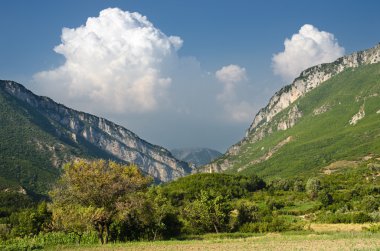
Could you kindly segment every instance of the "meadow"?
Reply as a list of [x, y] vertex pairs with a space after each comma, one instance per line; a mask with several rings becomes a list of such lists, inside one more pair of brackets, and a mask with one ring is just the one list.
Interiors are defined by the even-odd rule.
[[306, 231], [304, 232], [270, 233], [259, 235], [253, 235], [243, 238], [234, 238], [230, 235], [223, 238], [223, 235], [206, 236], [201, 240], [185, 240], [181, 241], [177, 240], [149, 242], [135, 242], [115, 244], [99, 245], [84, 245], [56, 246], [46, 249], [49, 250], [111, 250], [115, 251], [122, 250], [137, 250], [146, 251], [150, 250], [154, 251], [169, 250], [216, 250], [220, 251], [243, 250], [380, 250], [380, 233], [358, 232], [338, 232], [322, 233]]

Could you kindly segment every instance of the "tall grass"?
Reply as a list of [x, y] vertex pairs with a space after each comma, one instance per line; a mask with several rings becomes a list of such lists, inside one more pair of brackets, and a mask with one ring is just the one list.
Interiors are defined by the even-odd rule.
[[[73, 245], [79, 243], [79, 236], [73, 233], [55, 232], [51, 232], [49, 233], [41, 233], [37, 236], [20, 238], [15, 238], [4, 241], [0, 241], [0, 250], [11, 251], [43, 249], [44, 247], [62, 245]], [[94, 244], [99, 243], [95, 232], [88, 232], [83, 235], [81, 239], [81, 244]]]

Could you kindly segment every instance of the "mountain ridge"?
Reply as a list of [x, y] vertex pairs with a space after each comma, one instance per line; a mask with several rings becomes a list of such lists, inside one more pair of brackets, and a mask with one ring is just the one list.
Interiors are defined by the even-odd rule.
[[[238, 156], [241, 152], [242, 145], [253, 144], [260, 141], [274, 132], [279, 131], [285, 131], [297, 124], [298, 120], [303, 116], [297, 105], [291, 106], [298, 100], [333, 77], [338, 75], [347, 69], [354, 69], [364, 65], [370, 65], [380, 62], [380, 43], [374, 47], [366, 50], [356, 52], [339, 58], [332, 63], [320, 64], [309, 68], [305, 70], [289, 85], [285, 86], [275, 93], [270, 99], [267, 105], [258, 112], [255, 116], [243, 139], [229, 148], [225, 155], [202, 168], [201, 171], [208, 172], [218, 172], [228, 170], [233, 164], [230, 160], [234, 156]], [[288, 111], [288, 116], [283, 117], [283, 120], [273, 122], [273, 120], [280, 112]]]
[[184, 161], [197, 167], [202, 166], [209, 163], [216, 158], [222, 155], [220, 152], [209, 148], [201, 147], [189, 147], [185, 148], [181, 148], [171, 149], [170, 151], [172, 152], [173, 156], [180, 160]]
[[[132, 163], [138, 165], [142, 171], [152, 176], [156, 179], [164, 182], [184, 176], [192, 171], [187, 163], [175, 159], [167, 149], [150, 143], [142, 139], [129, 130], [106, 119], [87, 113], [74, 110], [56, 102], [49, 98], [38, 96], [23, 86], [13, 81], [0, 80], [0, 89], [11, 98], [17, 100], [13, 105], [19, 105], [17, 102], [22, 102], [20, 105], [25, 105], [31, 117], [32, 124], [45, 123], [41, 128], [45, 129], [49, 127], [49, 133], [64, 142], [62, 145], [71, 145], [75, 148], [79, 145], [84, 149], [90, 149], [94, 156], [103, 157], [109, 156], [109, 157], [125, 163]], [[57, 157], [56, 163], [52, 162], [52, 166], [57, 167], [69, 158], [64, 160]], [[44, 147], [43, 143], [35, 142], [36, 147]], [[38, 119], [32, 116], [39, 116]]]

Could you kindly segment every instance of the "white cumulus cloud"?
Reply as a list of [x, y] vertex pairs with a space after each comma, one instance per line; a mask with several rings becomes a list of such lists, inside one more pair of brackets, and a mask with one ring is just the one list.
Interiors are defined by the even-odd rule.
[[345, 49], [339, 45], [333, 34], [325, 31], [319, 31], [314, 25], [306, 24], [300, 28], [299, 32], [295, 34], [290, 39], [286, 38], [284, 44], [285, 48], [283, 52], [278, 53], [273, 56], [272, 60], [274, 73], [281, 76], [285, 81], [291, 81], [307, 68], [318, 64], [331, 62], [345, 53]]
[[230, 64], [232, 65], [225, 66], [223, 67], [215, 73], [216, 78], [221, 82], [226, 83], [236, 83], [246, 79], [246, 72], [245, 68], [239, 67], [241, 66]]
[[217, 99], [223, 106], [225, 113], [229, 120], [237, 122], [249, 122], [252, 118], [254, 108], [249, 102], [239, 99], [238, 89], [244, 86], [241, 85], [247, 80], [246, 69], [237, 65], [236, 65], [230, 64], [232, 65], [225, 66], [220, 69], [216, 71], [215, 76], [218, 81], [223, 84], [223, 90], [217, 95]]
[[98, 17], [89, 17], [85, 24], [76, 28], [63, 28], [61, 38], [61, 44], [55, 47], [54, 51], [64, 56], [65, 60], [64, 64], [54, 69], [37, 73], [34, 77], [36, 89], [41, 93], [52, 97], [66, 103], [74, 104], [78, 107], [87, 111], [117, 112], [143, 112], [155, 110], [165, 98], [172, 81], [171, 77], [164, 71], [177, 57], [177, 51], [182, 45], [182, 39], [176, 36], [168, 36], [155, 27], [146, 17], [138, 13], [133, 13], [114, 8], [110, 8], [101, 11]]
[[225, 66], [220, 69], [216, 71], [215, 76], [217, 80], [224, 84], [223, 92], [218, 95], [218, 99], [223, 101], [227, 101], [235, 99], [236, 93], [236, 86], [242, 81], [247, 79], [246, 72], [245, 68], [241, 67], [240, 66], [231, 64], [232, 65]]

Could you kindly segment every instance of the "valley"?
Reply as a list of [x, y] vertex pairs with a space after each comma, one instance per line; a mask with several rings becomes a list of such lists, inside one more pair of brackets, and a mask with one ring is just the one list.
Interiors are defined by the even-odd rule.
[[2, 35], [0, 42], [0, 101], [0, 251], [53, 250], [362, 250], [380, 250], [380, 45], [375, 29], [380, 23], [378, 16], [379, 3], [347, 2], [343, 4], [325, 0], [305, 2], [283, 1], [272, 2], [244, 1], [116, 1], [113, 7], [106, 1], [38, 1], [7, 0], [1, 2], [0, 29]]

